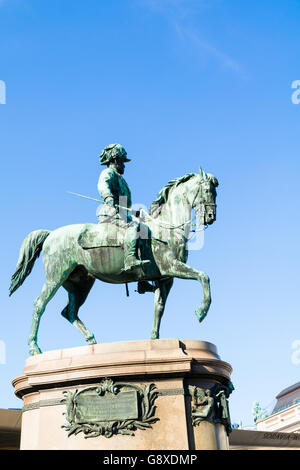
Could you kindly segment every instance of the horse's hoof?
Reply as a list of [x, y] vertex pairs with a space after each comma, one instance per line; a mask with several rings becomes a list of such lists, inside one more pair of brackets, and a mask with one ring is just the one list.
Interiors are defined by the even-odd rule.
[[37, 346], [32, 346], [31, 348], [30, 346], [29, 353], [31, 356], [35, 355], [42, 354], [42, 353], [41, 349]]
[[195, 312], [199, 322], [201, 323], [204, 319], [206, 317], [207, 313], [208, 312], [204, 311], [200, 308], [201, 309], [197, 309], [196, 312]]
[[87, 339], [87, 343], [91, 345], [96, 344], [97, 344], [97, 340], [96, 342], [95, 338], [93, 338], [88, 340]]
[[158, 334], [152, 333], [151, 336], [151, 340], [154, 340], [159, 339], [159, 335]]

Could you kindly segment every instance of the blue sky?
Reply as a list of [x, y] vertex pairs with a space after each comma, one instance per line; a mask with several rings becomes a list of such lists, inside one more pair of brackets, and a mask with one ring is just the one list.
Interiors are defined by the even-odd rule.
[[[268, 407], [279, 391], [299, 380], [300, 365], [291, 361], [293, 341], [300, 339], [299, 260], [299, 154], [300, 106], [292, 103], [292, 82], [300, 79], [299, 57], [300, 47], [299, 27], [300, 5], [299, 0], [242, 0], [86, 0], [1, 0], [0, 5], [0, 79], [6, 83], [6, 105], [0, 104], [1, 212], [2, 217], [0, 286], [1, 320], [0, 340], [6, 345], [6, 362], [0, 365], [0, 407], [20, 407], [21, 403], [14, 395], [11, 380], [22, 372], [28, 352], [27, 339], [31, 323], [32, 305], [43, 284], [43, 270], [41, 259], [23, 286], [9, 300], [8, 288], [22, 241], [29, 232], [41, 228], [52, 230], [67, 224], [96, 221], [97, 203], [69, 196], [68, 190], [97, 197], [97, 181], [101, 168], [97, 159], [103, 147], [112, 142], [122, 143], [133, 161], [126, 166], [125, 177], [131, 188], [134, 202], [149, 206], [159, 191], [169, 180], [197, 170], [200, 165], [219, 179], [217, 222], [206, 231], [203, 250], [190, 252], [189, 265], [208, 273], [211, 279], [213, 302], [207, 318], [200, 326], [193, 312], [201, 300], [201, 287], [194, 281], [176, 280], [168, 301], [161, 328], [161, 338], [200, 339], [216, 344], [222, 359], [232, 364], [235, 389], [231, 401], [232, 420], [252, 424], [251, 408], [255, 400]], [[154, 299], [150, 293], [140, 297], [130, 285], [130, 297], [126, 299], [124, 286], [111, 286], [97, 282], [82, 309], [81, 316], [100, 342], [121, 341], [150, 338]], [[59, 315], [67, 300], [66, 293], [61, 289], [50, 303], [41, 321], [39, 343], [43, 350], [84, 345], [83, 337]]]

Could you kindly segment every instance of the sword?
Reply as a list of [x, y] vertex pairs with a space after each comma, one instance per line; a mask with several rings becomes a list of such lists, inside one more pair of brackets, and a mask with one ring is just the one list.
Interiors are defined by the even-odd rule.
[[66, 192], [69, 194], [70, 194], [80, 197], [91, 200], [99, 202], [104, 202], [98, 199], [87, 196], [77, 193], [69, 191]]
[[[98, 200], [98, 199], [83, 195], [81, 195], [81, 194], [69, 191], [67, 191], [67, 193], [73, 195], [87, 199], [99, 202], [104, 202], [100, 200]], [[126, 289], [126, 294], [128, 298], [129, 296], [129, 292], [128, 283], [125, 283]]]
[[[73, 195], [87, 199], [103, 203], [103, 201], [98, 199], [87, 196], [77, 193], [69, 191], [67, 191], [67, 193]], [[132, 209], [130, 208], [124, 207], [119, 205], [115, 205], [121, 209], [128, 210], [126, 211], [132, 212]]]

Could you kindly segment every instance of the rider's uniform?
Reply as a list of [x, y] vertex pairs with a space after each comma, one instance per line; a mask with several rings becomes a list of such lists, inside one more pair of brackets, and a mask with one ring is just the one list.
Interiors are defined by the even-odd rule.
[[132, 204], [130, 189], [124, 179], [115, 167], [114, 161], [118, 163], [118, 159], [124, 163], [131, 161], [127, 157], [127, 153], [123, 147], [119, 144], [112, 144], [104, 148], [100, 156], [100, 161], [101, 165], [107, 165], [107, 168], [101, 172], [98, 184], [98, 189], [103, 201], [103, 205], [98, 214], [98, 222], [101, 223], [107, 221], [119, 225], [121, 220], [126, 223], [124, 241], [124, 272], [128, 272], [144, 266], [151, 262], [148, 260], [139, 260], [137, 257], [137, 252], [140, 224], [133, 220], [129, 210]]
[[132, 204], [130, 189], [124, 178], [113, 167], [109, 167], [100, 174], [98, 185], [98, 189], [103, 201], [103, 205], [98, 212], [98, 223], [110, 222], [117, 225], [125, 228], [124, 246], [125, 262], [125, 271], [130, 271], [145, 264], [149, 264], [149, 260], [137, 260], [137, 245], [139, 237], [140, 228], [140, 224], [133, 219], [129, 210]]
[[[131, 193], [127, 183], [124, 179], [122, 175], [119, 174], [115, 168], [110, 167], [103, 170], [99, 178], [98, 186], [98, 190], [102, 198], [104, 204], [103, 208], [104, 212], [108, 209], [104, 206], [114, 207], [119, 213], [119, 206], [130, 208], [132, 203], [131, 198]], [[99, 217], [102, 213], [100, 210]]]

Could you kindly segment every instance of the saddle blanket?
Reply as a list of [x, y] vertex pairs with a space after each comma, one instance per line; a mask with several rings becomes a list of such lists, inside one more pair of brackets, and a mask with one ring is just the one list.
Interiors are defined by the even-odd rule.
[[101, 247], [120, 247], [124, 245], [124, 230], [125, 226], [121, 224], [111, 223], [93, 224], [87, 223], [84, 227], [78, 239], [79, 245], [84, 249], [89, 249]]

